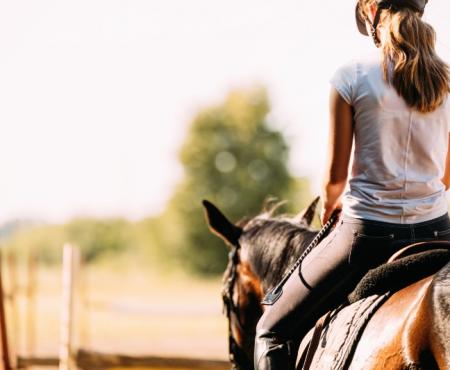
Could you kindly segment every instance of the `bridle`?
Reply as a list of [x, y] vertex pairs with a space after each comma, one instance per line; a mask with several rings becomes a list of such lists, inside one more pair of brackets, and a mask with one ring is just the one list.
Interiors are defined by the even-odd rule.
[[[239, 255], [240, 245], [237, 241], [232, 247], [232, 248], [228, 255], [228, 264], [229, 274], [222, 291], [222, 296], [224, 312], [228, 320], [228, 332], [229, 354], [229, 358], [233, 370], [241, 369], [241, 364], [248, 363], [248, 358], [244, 351], [237, 343], [233, 336], [231, 320], [233, 318], [238, 328], [241, 332], [245, 332], [239, 315], [239, 307], [234, 302], [233, 297], [237, 275], [237, 266], [239, 262]], [[239, 295], [238, 300], [239, 302]]]

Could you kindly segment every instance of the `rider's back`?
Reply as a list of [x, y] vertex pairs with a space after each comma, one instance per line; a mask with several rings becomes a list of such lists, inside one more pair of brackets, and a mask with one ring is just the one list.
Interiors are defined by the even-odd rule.
[[376, 52], [368, 57], [349, 63], [338, 69], [331, 81], [340, 94], [354, 109], [355, 152], [348, 190], [343, 199], [344, 213], [351, 217], [397, 223], [408, 223], [423, 222], [437, 217], [448, 212], [444, 185], [441, 180], [444, 173], [450, 122], [450, 98], [432, 113], [421, 113], [407, 105], [392, 86], [384, 81], [380, 53]]

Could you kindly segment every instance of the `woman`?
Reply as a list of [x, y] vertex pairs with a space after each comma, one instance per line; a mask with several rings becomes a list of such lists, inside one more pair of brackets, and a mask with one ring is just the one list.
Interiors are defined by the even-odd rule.
[[[323, 190], [324, 203], [321, 218], [324, 224], [333, 212], [342, 206], [342, 215], [335, 229], [306, 258], [285, 284], [280, 298], [266, 309], [257, 326], [255, 346], [255, 370], [286, 370], [294, 368], [298, 342], [318, 318], [354, 287], [367, 270], [381, 263], [402, 247], [411, 243], [429, 240], [450, 240], [450, 222], [445, 193], [450, 184], [449, 131], [450, 127], [449, 71], [447, 65], [436, 55], [434, 30], [421, 19], [427, 0], [359, 0], [356, 10], [357, 25], [361, 33], [371, 36], [379, 51], [373, 56], [350, 63], [338, 69], [331, 81], [329, 156]], [[347, 185], [348, 169], [353, 142], [355, 143], [352, 171]]]

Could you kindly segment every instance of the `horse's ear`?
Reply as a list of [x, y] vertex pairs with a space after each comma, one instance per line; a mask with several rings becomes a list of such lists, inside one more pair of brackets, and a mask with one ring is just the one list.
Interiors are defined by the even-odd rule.
[[315, 215], [316, 211], [317, 205], [320, 199], [319, 195], [318, 197], [317, 197], [313, 200], [309, 206], [298, 214], [295, 218], [296, 221], [300, 223], [307, 224], [305, 225], [310, 226]]
[[211, 231], [218, 236], [224, 240], [232, 245], [237, 246], [239, 237], [242, 233], [242, 229], [236, 226], [227, 219], [218, 208], [208, 201], [203, 199], [202, 203], [204, 207], [205, 215], [208, 225]]

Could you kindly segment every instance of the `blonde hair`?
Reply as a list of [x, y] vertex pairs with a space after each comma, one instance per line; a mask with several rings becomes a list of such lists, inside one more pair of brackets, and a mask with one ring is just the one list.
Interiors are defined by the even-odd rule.
[[[422, 20], [419, 13], [409, 8], [401, 8], [399, 9], [386, 9], [382, 11], [380, 21], [386, 28], [386, 36], [382, 46], [383, 54], [383, 67], [384, 79], [393, 86], [399, 95], [403, 97], [407, 105], [423, 113], [432, 112], [445, 101], [450, 90], [449, 66], [435, 53], [436, 34], [432, 26]], [[359, 0], [362, 19], [367, 19], [367, 10], [370, 5], [376, 4], [375, 0]]]

